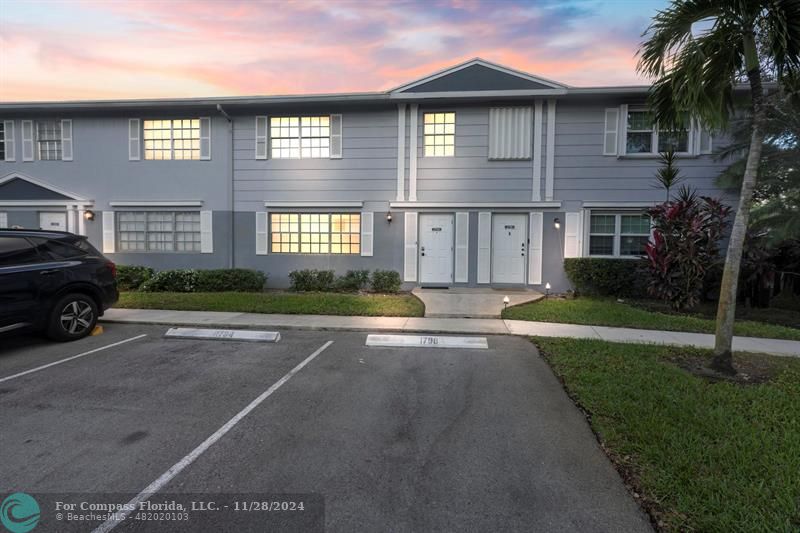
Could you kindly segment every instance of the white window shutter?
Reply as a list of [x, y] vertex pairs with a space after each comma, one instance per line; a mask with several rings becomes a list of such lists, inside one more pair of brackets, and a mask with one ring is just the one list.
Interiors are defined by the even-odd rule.
[[22, 120], [22, 158], [25, 162], [34, 160], [34, 144], [33, 121], [29, 120]]
[[404, 281], [409, 282], [413, 282], [417, 281], [417, 243], [418, 221], [418, 212], [406, 212], [404, 218]]
[[531, 158], [532, 114], [532, 107], [504, 107], [500, 108], [489, 108], [489, 160], [515, 160]]
[[543, 241], [543, 213], [539, 212], [532, 212], [530, 214], [528, 262], [528, 283], [532, 285], [538, 285], [542, 284]]
[[373, 238], [374, 212], [361, 212], [361, 256], [373, 256]]
[[342, 114], [334, 114], [330, 116], [330, 158], [335, 159], [342, 159]]
[[268, 157], [268, 116], [255, 116], [255, 159], [260, 160], [266, 160]]
[[213, 212], [209, 210], [200, 211], [200, 233], [201, 253], [213, 253]]
[[469, 212], [457, 212], [455, 216], [455, 272], [454, 281], [460, 283], [464, 283], [468, 282], [468, 268], [469, 256], [468, 252], [469, 242]]
[[695, 134], [698, 140], [697, 145], [697, 149], [696, 153], [701, 154], [710, 154], [713, 152], [712, 143], [712, 137], [711, 132], [707, 129], [698, 124]]
[[6, 228], [8, 227], [8, 223], [7, 214], [6, 212], [0, 212], [0, 228]]
[[5, 156], [5, 161], [11, 162], [15, 161], [15, 129], [14, 131], [15, 121], [4, 121], [4, 134]]
[[211, 119], [208, 117], [202, 117], [199, 119], [200, 125], [200, 160], [211, 160]]
[[129, 119], [129, 160], [133, 161], [137, 161], [141, 159], [140, 132], [140, 119], [133, 118], [135, 119]]
[[115, 213], [112, 211], [104, 211], [102, 214], [102, 224], [103, 246], [103, 253], [115, 253]]
[[582, 225], [582, 213], [578, 212], [568, 212], [565, 216], [564, 258], [578, 257], [582, 257], [582, 236], [583, 232]]
[[62, 153], [62, 161], [73, 161], [73, 149], [72, 126], [72, 119], [65, 119], [61, 121], [61, 131]]
[[256, 212], [256, 255], [267, 255], [269, 246], [268, 237], [269, 237], [268, 230], [268, 212]]
[[480, 212], [478, 215], [478, 226], [477, 283], [490, 283], [491, 253], [491, 222], [492, 216], [491, 212]]
[[608, 156], [617, 156], [619, 118], [620, 112], [619, 108], [605, 108], [605, 123], [604, 142], [603, 155]]

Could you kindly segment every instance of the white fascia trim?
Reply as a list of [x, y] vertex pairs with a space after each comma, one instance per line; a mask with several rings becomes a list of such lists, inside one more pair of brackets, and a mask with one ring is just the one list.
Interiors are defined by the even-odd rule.
[[390, 90], [389, 92], [393, 93], [407, 90], [412, 88], [475, 65], [479, 65], [501, 72], [553, 87], [554, 88], [566, 88], [567, 86], [561, 83], [529, 74], [524, 72], [512, 69], [478, 58], [474, 58], [463, 63], [437, 71], [423, 78], [400, 86]]
[[[81, 202], [92, 203], [93, 201], [69, 191], [53, 186], [53, 185], [39, 179], [17, 172], [13, 172], [0, 179], [0, 185], [5, 183], [14, 179], [21, 179], [39, 187], [49, 190], [67, 197], [74, 202]], [[69, 199], [64, 201], [69, 202]]]
[[561, 208], [561, 201], [553, 201], [551, 202], [449, 202], [390, 202], [390, 207], [397, 208], [468, 208], [485, 209], [526, 208]]
[[363, 208], [363, 201], [356, 201], [354, 202], [344, 201], [275, 201], [273, 202], [265, 202], [264, 207], [291, 208], [305, 207], [324, 208], [330, 207], [339, 208]]
[[483, 97], [514, 97], [537, 96], [558, 96], [567, 94], [567, 89], [527, 89], [525, 90], [502, 90], [480, 91], [453, 91], [414, 93], [407, 93], [391, 94], [389, 99], [415, 100], [443, 98], [460, 98]]
[[7, 207], [25, 207], [48, 206], [59, 206], [68, 207], [73, 206], [86, 207], [90, 207], [94, 205], [94, 201], [90, 200], [74, 200], [66, 199], [64, 200], [0, 200], [0, 206]]
[[646, 208], [656, 206], [660, 202], [599, 202], [601, 201], [593, 202], [583, 202], [583, 208], [598, 208], [621, 209], [629, 208], [627, 209]]
[[202, 200], [187, 200], [165, 201], [150, 201], [144, 200], [142, 201], [115, 201], [109, 202], [109, 206], [114, 207], [200, 207], [204, 204]]

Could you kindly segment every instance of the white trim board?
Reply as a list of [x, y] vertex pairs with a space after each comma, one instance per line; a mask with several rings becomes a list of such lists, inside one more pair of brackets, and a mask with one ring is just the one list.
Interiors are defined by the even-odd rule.
[[561, 201], [551, 201], [549, 202], [510, 202], [506, 203], [498, 202], [390, 202], [390, 208], [440, 208], [447, 209], [462, 208], [493, 209], [511, 209], [544, 208], [561, 208]]
[[536, 96], [560, 96], [568, 94], [567, 89], [530, 89], [526, 90], [502, 90], [480, 91], [457, 91], [439, 92], [407, 93], [391, 94], [389, 99], [402, 100], [413, 100], [426, 99], [449, 98], [490, 97], [513, 97]]
[[90, 200], [85, 201], [71, 200], [68, 199], [64, 200], [0, 200], [0, 206], [9, 207], [26, 207], [49, 206], [54, 206], [69, 207], [73, 206], [84, 207], [90, 207], [94, 205], [94, 202]]
[[202, 200], [186, 200], [164, 201], [151, 201], [143, 200], [141, 201], [115, 201], [109, 202], [109, 206], [114, 207], [200, 207], [204, 204]]
[[582, 204], [584, 208], [600, 208], [623, 209], [628, 208], [632, 209], [637, 208], [647, 208], [656, 206], [659, 202], [617, 202], [588, 201]]
[[291, 208], [300, 207], [307, 207], [324, 208], [328, 207], [341, 208], [362, 208], [364, 203], [363, 201], [275, 201], [271, 202], [264, 202], [265, 207]]
[[93, 201], [77, 194], [57, 187], [42, 180], [17, 172], [13, 172], [1, 178], [0, 179], [0, 185], [15, 179], [19, 179], [61, 195], [69, 197], [70, 198], [63, 200], [65, 201], [93, 203]]

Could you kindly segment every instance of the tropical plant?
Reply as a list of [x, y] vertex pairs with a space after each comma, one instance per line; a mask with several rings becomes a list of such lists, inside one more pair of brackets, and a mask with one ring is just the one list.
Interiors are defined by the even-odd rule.
[[[764, 123], [765, 136], [762, 149], [758, 181], [753, 192], [753, 206], [749, 223], [749, 230], [763, 235], [762, 241], [767, 245], [774, 246], [789, 238], [800, 235], [800, 99], [792, 98], [785, 94], [776, 94], [767, 99], [765, 106], [766, 115]], [[723, 188], [740, 189], [744, 170], [751, 126], [750, 116], [733, 120], [730, 128], [731, 142], [716, 153], [720, 160], [735, 160], [717, 178], [717, 184]]]
[[[658, 12], [644, 35], [646, 39], [640, 50], [639, 72], [656, 81], [650, 91], [650, 106], [661, 128], [679, 130], [687, 127], [685, 113], [694, 117], [711, 130], [725, 128], [732, 114], [738, 79], [746, 79], [749, 86], [748, 100], [751, 123], [749, 148], [744, 170], [738, 207], [730, 236], [721, 285], [717, 316], [716, 338], [712, 368], [725, 373], [736, 373], [732, 361], [732, 340], [738, 278], [743, 247], [761, 156], [765, 116], [762, 70], [767, 70], [780, 85], [793, 78], [800, 69], [800, 2], [796, 0], [673, 0], [669, 7]], [[709, 25], [708, 29], [693, 36], [693, 30], [704, 24]]]
[[716, 199], [700, 196], [688, 188], [682, 186], [675, 198], [648, 210], [653, 229], [653, 240], [646, 245], [646, 252], [651, 279], [648, 289], [651, 295], [666, 301], [676, 310], [689, 310], [702, 301], [706, 279], [720, 258], [718, 244], [724, 234], [731, 209]]
[[680, 170], [676, 165], [676, 155], [674, 150], [670, 150], [660, 154], [660, 159], [661, 165], [656, 172], [656, 187], [664, 188], [666, 193], [665, 201], [669, 201], [671, 190], [684, 180], [680, 174]]

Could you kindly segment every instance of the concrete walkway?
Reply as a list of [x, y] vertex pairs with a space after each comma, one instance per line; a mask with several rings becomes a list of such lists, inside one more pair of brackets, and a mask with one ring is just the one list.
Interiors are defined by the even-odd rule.
[[416, 288], [411, 291], [425, 304], [425, 317], [436, 318], [500, 318], [501, 313], [505, 306], [503, 301], [506, 295], [509, 299], [509, 306], [521, 304], [542, 299], [543, 295], [537, 291], [521, 289], [460, 288], [427, 289], [421, 288]]
[[[294, 315], [221, 312], [123, 309], [108, 309], [102, 320], [106, 322], [249, 328], [270, 328], [328, 330], [457, 333], [581, 338], [596, 339], [615, 342], [649, 343], [713, 348], [714, 336], [707, 334], [664, 331], [495, 319], [380, 317], [360, 317], [317, 315]], [[795, 341], [746, 337], [734, 337], [734, 350], [786, 356], [800, 357], [800, 341]]]

